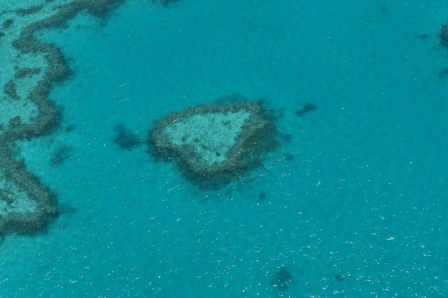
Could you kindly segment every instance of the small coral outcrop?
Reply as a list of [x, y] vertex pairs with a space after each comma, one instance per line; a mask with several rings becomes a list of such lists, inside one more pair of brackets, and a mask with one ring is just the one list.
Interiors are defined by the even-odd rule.
[[442, 25], [441, 30], [440, 37], [441, 45], [445, 47], [448, 47], [448, 25]]

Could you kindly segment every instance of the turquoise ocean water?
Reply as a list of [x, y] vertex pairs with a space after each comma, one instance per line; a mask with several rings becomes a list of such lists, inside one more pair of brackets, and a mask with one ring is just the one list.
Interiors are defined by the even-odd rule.
[[[167, 9], [148, 1], [129, 0], [104, 21], [84, 14], [71, 21], [68, 27], [41, 32], [42, 40], [54, 42], [68, 58], [74, 75], [52, 91], [51, 97], [64, 113], [62, 128], [53, 134], [21, 145], [29, 168], [57, 193], [63, 213], [43, 236], [8, 236], [0, 247], [0, 297], [407, 297], [446, 297], [448, 293], [448, 154], [448, 80], [438, 76], [448, 65], [448, 50], [439, 46], [440, 25], [448, 22], [447, 1], [365, 1], [295, 0], [275, 1], [183, 0]], [[175, 165], [155, 162], [143, 144], [133, 151], [122, 150], [114, 142], [116, 125], [123, 124], [145, 141], [150, 128], [165, 115], [198, 104], [208, 104], [235, 93], [252, 100], [260, 99], [279, 116], [276, 126], [286, 137], [280, 148], [266, 157], [263, 166], [218, 191], [201, 191], [182, 178]], [[282, 265], [292, 276], [285, 290], [271, 285]], [[60, 148], [68, 148], [67, 160], [59, 166], [50, 162]], [[316, 104], [317, 110], [300, 117], [295, 114], [307, 101]]]

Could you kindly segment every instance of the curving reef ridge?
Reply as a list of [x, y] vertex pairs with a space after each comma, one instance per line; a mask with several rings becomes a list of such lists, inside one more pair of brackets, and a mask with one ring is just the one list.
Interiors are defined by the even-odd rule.
[[35, 0], [27, 7], [22, 7], [20, 1], [8, 1], [0, 12], [0, 44], [2, 72], [0, 82], [3, 91], [0, 95], [0, 238], [8, 233], [38, 233], [44, 231], [50, 219], [58, 215], [59, 211], [55, 194], [47, 186], [43, 185], [35, 175], [27, 171], [24, 161], [17, 158], [12, 146], [15, 141], [35, 138], [49, 133], [58, 127], [62, 117], [49, 98], [52, 87], [70, 77], [71, 71], [62, 53], [55, 45], [41, 41], [34, 35], [38, 31], [63, 25], [83, 11], [98, 17], [107, 17], [113, 9], [126, 0], [77, 0], [68, 2], [63, 0]]

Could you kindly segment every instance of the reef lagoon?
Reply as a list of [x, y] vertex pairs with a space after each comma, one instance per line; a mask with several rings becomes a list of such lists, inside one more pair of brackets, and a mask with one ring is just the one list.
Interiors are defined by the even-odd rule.
[[444, 297], [448, 295], [448, 154], [448, 74], [448, 3], [439, 0], [427, 4], [420, 1], [297, 1], [147, 0], [42, 0], [14, 1], [0, 0], [0, 265], [1, 297]]

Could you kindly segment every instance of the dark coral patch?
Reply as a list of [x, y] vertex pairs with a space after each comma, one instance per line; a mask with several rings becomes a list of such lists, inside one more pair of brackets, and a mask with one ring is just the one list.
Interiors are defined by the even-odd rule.
[[52, 166], [57, 166], [61, 165], [67, 160], [71, 157], [71, 153], [73, 148], [71, 146], [63, 145], [56, 150], [53, 156], [50, 161]]
[[295, 156], [293, 153], [287, 153], [286, 155], [285, 153], [284, 160], [289, 161], [290, 161], [294, 160]]
[[138, 136], [132, 132], [122, 124], [118, 125], [114, 127], [114, 132], [116, 133], [116, 137], [112, 141], [119, 146], [121, 150], [132, 150], [138, 147], [141, 143], [141, 142]]
[[76, 129], [76, 125], [72, 124], [68, 125], [65, 129], [65, 132], [69, 133], [70, 132], [74, 131]]
[[28, 76], [39, 74], [41, 70], [39, 69], [41, 68], [33, 68], [25, 67], [18, 70], [15, 75], [15, 78], [24, 78]]
[[169, 7], [179, 2], [181, 0], [160, 0], [161, 5], [165, 7]]
[[335, 280], [340, 282], [344, 280], [345, 278], [345, 276], [341, 274], [342, 275], [337, 275], [335, 276]]
[[315, 104], [308, 102], [300, 109], [301, 110], [295, 112], [296, 115], [300, 117], [304, 116], [305, 114], [310, 112], [313, 111], [317, 110], [317, 108]]
[[9, 28], [13, 23], [14, 21], [12, 19], [8, 19], [4, 21], [2, 25], [2, 28], [5, 29]]
[[13, 80], [9, 80], [4, 86], [4, 93], [10, 97], [11, 98], [16, 100], [20, 99], [20, 98], [17, 92], [16, 86]]
[[286, 290], [288, 288], [288, 284], [292, 282], [293, 278], [291, 273], [283, 266], [279, 268], [274, 277], [271, 281], [271, 285], [275, 288], [282, 290]]
[[417, 37], [422, 40], [426, 40], [428, 37], [428, 35], [426, 34], [422, 34]]
[[448, 25], [443, 25], [441, 28], [440, 38], [440, 42], [441, 46], [448, 47]]
[[28, 8], [22, 9], [17, 9], [16, 12], [18, 14], [21, 16], [25, 16], [28, 15], [33, 14], [39, 11], [43, 8], [43, 5], [36, 5], [38, 6], [33, 6]]
[[438, 75], [439, 79], [444, 79], [448, 77], [448, 68], [445, 68], [441, 70]]

